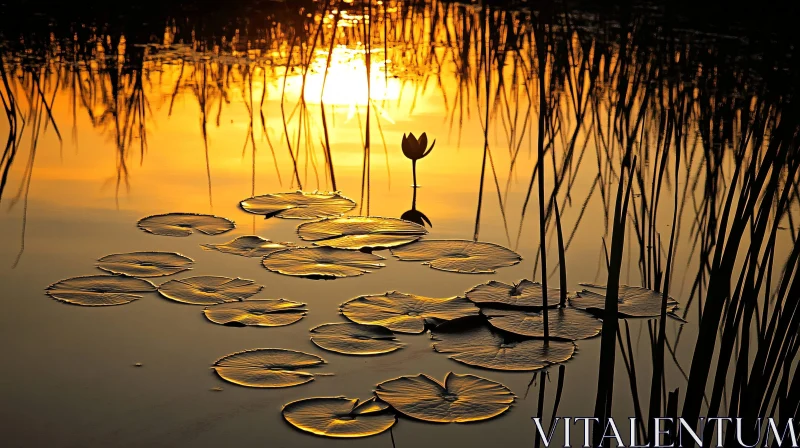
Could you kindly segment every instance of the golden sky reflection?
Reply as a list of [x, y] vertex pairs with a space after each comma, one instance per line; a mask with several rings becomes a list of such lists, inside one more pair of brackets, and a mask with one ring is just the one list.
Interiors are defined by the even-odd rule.
[[[360, 43], [334, 46], [326, 78], [327, 50], [315, 50], [305, 76], [302, 68], [250, 63], [238, 65], [171, 48], [172, 56], [146, 60], [142, 84], [147, 114], [144, 124], [147, 145], [143, 150], [138, 128], [121, 145], [119, 121], [131, 120], [122, 110], [119, 120], [98, 124], [80, 106], [74, 110], [74, 93], [65, 87], [55, 92], [53, 114], [65, 137], [60, 144], [53, 132], [45, 132], [38, 146], [28, 200], [41, 210], [54, 205], [72, 214], [88, 208], [127, 211], [139, 216], [176, 211], [216, 213], [247, 224], [238, 230], [248, 234], [272, 228], [270, 221], [254, 220], [236, 208], [239, 201], [254, 194], [296, 190], [301, 183], [304, 190], [328, 190], [333, 187], [326, 164], [323, 104], [338, 191], [360, 203], [354, 213], [398, 217], [411, 207], [411, 164], [399, 148], [404, 132], [427, 133], [430, 141], [436, 140], [436, 149], [418, 164], [419, 189], [416, 207], [434, 222], [436, 237], [473, 238], [484, 155], [485, 98], [475, 79], [463, 77], [441, 49], [433, 49], [440, 61], [424, 75], [388, 59], [383, 49], [371, 49], [368, 90], [366, 50]], [[485, 162], [480, 229], [480, 239], [516, 248], [528, 258], [536, 252], [536, 193], [527, 200], [526, 195], [535, 162], [536, 127], [524, 111], [532, 105], [520, 78], [516, 85], [506, 81], [502, 95], [504, 103], [523, 111], [514, 115], [493, 105], [488, 135], [490, 152]], [[590, 149], [581, 163], [588, 173], [570, 176], [570, 204], [562, 210], [563, 225], [570, 229], [581, 216], [603, 216], [602, 201], [591, 201], [583, 212], [579, 202], [589, 194], [596, 177], [597, 153]], [[595, 260], [606, 227], [594, 225], [591, 231], [575, 232], [572, 252], [580, 251]], [[107, 102], [87, 103], [95, 118], [123, 108], [125, 97], [110, 106]], [[368, 94], [370, 103], [368, 179], [364, 179]], [[9, 185], [18, 185], [23, 180], [24, 163], [14, 165]], [[547, 190], [552, 189], [553, 164], [545, 163]], [[562, 158], [562, 142], [556, 142], [555, 152]], [[585, 272], [594, 275], [595, 265], [584, 266]], [[593, 131], [586, 129], [579, 134], [582, 141]], [[492, 89], [498, 87], [498, 76], [492, 76]], [[81, 82], [90, 83], [92, 78], [83, 73]], [[203, 136], [204, 121], [207, 135], [207, 151]], [[527, 201], [527, 210], [523, 226], [522, 211]]]
[[[95, 128], [85, 114], [78, 113], [73, 120], [70, 94], [66, 91], [56, 92], [53, 114], [66, 137], [60, 145], [53, 132], [45, 132], [37, 150], [30, 199], [36, 201], [53, 201], [65, 207], [91, 206], [98, 201], [119, 197], [119, 207], [144, 213], [177, 205], [188, 210], [209, 210], [205, 155], [197, 99], [187, 90], [180, 92], [172, 102], [172, 113], [168, 114], [170, 100], [163, 86], [177, 79], [180, 65], [163, 65], [160, 74], [162, 85], [153, 85], [146, 93], [154, 112], [147, 123], [147, 149], [142, 157], [137, 142], [129, 148], [124, 161], [128, 171], [128, 188], [123, 180], [117, 193], [117, 167], [120, 161], [111, 130]], [[379, 198], [382, 190], [405, 188], [410, 184], [410, 163], [402, 154], [399, 144], [404, 132], [427, 132], [430, 139], [437, 139], [436, 150], [419, 165], [420, 183], [439, 195], [449, 191], [476, 192], [482, 159], [482, 131], [477, 120], [470, 121], [461, 129], [460, 146], [445, 118], [447, 111], [433, 79], [401, 81], [390, 74], [387, 84], [383, 70], [376, 70], [371, 95], [375, 106], [371, 118], [371, 185], [374, 197]], [[331, 145], [339, 189], [356, 198], [360, 195], [366, 104], [366, 87], [363, 51], [337, 48], [324, 93]], [[233, 93], [231, 103], [224, 105], [219, 126], [212, 122], [208, 125], [209, 157], [212, 191], [215, 205], [220, 207], [222, 198], [241, 199], [250, 192], [253, 165], [251, 144], [244, 150], [250, 119], [243, 96]], [[267, 98], [264, 105], [267, 132], [274, 148], [281, 180], [277, 178], [273, 156], [259, 123], [255, 124], [254, 137], [256, 142], [255, 171], [256, 193], [297, 188], [285, 138], [280, 103], [281, 79], [267, 80]], [[323, 75], [317, 71], [319, 63], [324, 64], [326, 55], [320, 52], [306, 80], [305, 96], [308, 110], [304, 117], [310, 130], [302, 136], [297, 150], [298, 111], [294, 111], [289, 130], [298, 159], [298, 169], [305, 189], [330, 189], [330, 183], [325, 174], [318, 103]], [[291, 115], [301, 90], [302, 77], [298, 74], [288, 77], [284, 109]], [[498, 171], [507, 170], [508, 150], [497, 149]], [[21, 181], [23, 164], [17, 164], [12, 171], [10, 186]], [[465, 212], [462, 204], [445, 205], [438, 214]], [[253, 98], [260, 98], [264, 85], [256, 75], [253, 82]], [[424, 93], [412, 95], [424, 81], [428, 84]], [[518, 180], [528, 177], [524, 165], [520, 165]], [[454, 84], [456, 79], [442, 76], [443, 85]], [[504, 157], [507, 165], [502, 169], [500, 162]]]

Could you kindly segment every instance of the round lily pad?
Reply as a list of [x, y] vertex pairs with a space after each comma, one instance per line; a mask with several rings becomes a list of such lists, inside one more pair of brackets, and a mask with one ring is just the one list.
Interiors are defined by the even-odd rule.
[[431, 331], [431, 336], [434, 341], [433, 347], [437, 352], [451, 354], [449, 358], [465, 364], [494, 370], [513, 371], [528, 371], [535, 370], [566, 361], [573, 356], [575, 345], [571, 342], [551, 340], [546, 343], [541, 339], [528, 338], [499, 331], [489, 326], [483, 318], [467, 317], [444, 323]]
[[352, 355], [375, 355], [389, 353], [402, 348], [404, 344], [396, 340], [395, 336], [391, 330], [378, 325], [365, 325], [354, 323], [331, 323], [318, 326], [311, 330], [311, 341], [322, 349], [338, 353]]
[[179, 302], [196, 305], [212, 305], [243, 300], [259, 292], [263, 287], [256, 284], [251, 280], [218, 276], [198, 276], [190, 278], [171, 280], [159, 286], [158, 291], [163, 297]]
[[70, 278], [54, 283], [46, 288], [46, 294], [57, 300], [72, 304], [86, 306], [109, 306], [126, 304], [141, 298], [141, 293], [152, 292], [156, 290], [156, 286], [146, 280], [120, 275], [91, 275]]
[[97, 268], [116, 274], [122, 274], [139, 277], [151, 277], [166, 276], [181, 272], [190, 269], [194, 261], [187, 257], [176, 253], [168, 252], [147, 251], [143, 252], [135, 252], [106, 255], [98, 260]]
[[227, 232], [235, 228], [235, 224], [228, 219], [216, 216], [204, 214], [182, 213], [170, 213], [166, 214], [154, 215], [142, 219], [138, 222], [137, 226], [144, 231], [153, 234], [166, 236], [183, 237], [191, 235], [195, 231], [208, 235], [215, 235]]
[[221, 378], [229, 382], [243, 386], [261, 388], [276, 388], [296, 386], [310, 382], [314, 379], [314, 374], [305, 371], [325, 363], [323, 359], [315, 355], [292, 350], [270, 348], [268, 349], [256, 349], [239, 352], [228, 355], [216, 361], [212, 367]]
[[470, 241], [466, 240], [422, 240], [400, 247], [392, 249], [392, 254], [403, 261], [420, 261], [435, 269], [446, 271], [462, 273], [494, 273], [497, 268], [515, 265], [521, 261], [521, 256], [514, 251], [492, 243]]
[[[649, 289], [622, 285], [619, 289], [618, 300], [618, 314], [623, 317], [656, 317], [661, 315], [662, 294]], [[572, 306], [601, 315], [605, 308], [605, 295], [585, 289], [569, 300]], [[670, 297], [667, 302], [667, 313], [674, 312], [678, 305], [677, 301]], [[584, 284], [584, 286], [605, 291], [605, 287], [588, 284]]]
[[405, 376], [383, 382], [376, 387], [376, 395], [397, 411], [412, 418], [430, 422], [447, 423], [456, 422], [460, 423], [484, 420], [497, 416], [507, 411], [515, 400], [514, 394], [504, 385], [478, 376], [467, 374], [461, 375], [450, 372], [446, 376], [443, 384], [426, 375]]
[[245, 212], [272, 217], [300, 219], [311, 219], [342, 215], [355, 207], [355, 202], [343, 196], [337, 192], [311, 192], [295, 191], [297, 192], [275, 193], [252, 197], [240, 202], [240, 206]]
[[276, 243], [258, 236], [251, 235], [249, 236], [241, 236], [222, 244], [202, 244], [203, 249], [216, 250], [224, 253], [248, 257], [262, 257], [270, 254], [274, 252], [296, 246], [291, 243]]
[[203, 312], [206, 318], [212, 322], [223, 325], [234, 326], [255, 326], [272, 327], [290, 325], [302, 319], [307, 313], [306, 304], [282, 299], [275, 300], [250, 300], [239, 302], [232, 302], [222, 303], [205, 308]]
[[392, 427], [396, 422], [396, 417], [387, 404], [376, 401], [374, 398], [360, 403], [358, 399], [353, 399], [342, 397], [320, 397], [304, 399], [292, 402], [283, 407], [282, 414], [287, 422], [300, 430], [327, 437], [346, 438], [366, 437], [381, 433]]
[[315, 245], [354, 250], [377, 249], [395, 247], [413, 242], [427, 233], [423, 226], [401, 219], [392, 218], [357, 216], [349, 216], [347, 217], [331, 218], [302, 224], [298, 228], [298, 234], [303, 240], [313, 241]]
[[[549, 337], [573, 341], [575, 340], [591, 338], [600, 334], [603, 322], [588, 313], [571, 307], [548, 309], [548, 315]], [[520, 335], [540, 338], [544, 338], [544, 325], [542, 311], [530, 311], [522, 309], [506, 309], [485, 307], [480, 310], [489, 320], [489, 324], [496, 328]]]
[[[475, 286], [465, 294], [468, 299], [475, 303], [480, 305], [489, 304], [498, 304], [516, 307], [535, 308], [541, 308], [544, 306], [543, 302], [542, 287], [540, 283], [524, 279], [518, 283], [510, 285], [499, 281], [490, 281], [486, 283]], [[548, 307], [553, 307], [558, 306], [560, 299], [560, 289], [548, 288], [547, 293], [548, 303]]]
[[360, 324], [384, 326], [392, 331], [403, 333], [424, 333], [427, 323], [438, 323], [460, 317], [479, 314], [479, 310], [474, 304], [462, 297], [433, 298], [393, 291], [378, 295], [368, 295], [355, 298], [341, 305], [340, 310], [347, 319]]
[[397, 422], [397, 418], [386, 403], [381, 403], [373, 398], [360, 403], [357, 398], [334, 397], [318, 397], [294, 401], [283, 407], [282, 416], [289, 424], [302, 431], [309, 432], [318, 436], [350, 438], [357, 437], [366, 437], [381, 433], [392, 427]]
[[377, 255], [355, 251], [349, 251], [339, 250], [327, 247], [312, 247], [308, 248], [293, 248], [275, 252], [264, 258], [262, 263], [265, 268], [271, 271], [286, 275], [320, 279], [328, 279], [357, 276], [367, 273], [372, 269], [377, 269], [385, 266], [381, 261], [385, 259]]

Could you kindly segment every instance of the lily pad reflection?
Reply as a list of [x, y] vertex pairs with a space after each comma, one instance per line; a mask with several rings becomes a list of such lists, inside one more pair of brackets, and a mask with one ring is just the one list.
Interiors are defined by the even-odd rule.
[[[621, 285], [619, 289], [618, 300], [618, 314], [623, 317], [660, 317], [663, 294], [645, 288]], [[606, 295], [585, 289], [569, 300], [574, 307], [602, 315], [605, 308]], [[670, 297], [667, 302], [667, 313], [674, 312], [678, 305], [677, 301]], [[605, 291], [605, 287], [588, 284], [584, 286]]]
[[247, 236], [241, 236], [222, 244], [202, 244], [203, 249], [216, 250], [224, 253], [248, 257], [262, 257], [283, 249], [296, 246], [291, 243], [276, 243], [258, 236], [252, 235]]
[[[474, 287], [466, 293], [466, 297], [473, 302], [480, 305], [487, 304], [498, 304], [516, 307], [537, 308], [544, 307], [541, 283], [533, 282], [524, 278], [519, 283], [510, 285], [499, 281], [491, 281]], [[558, 305], [560, 300], [560, 289], [549, 288], [547, 291], [548, 307], [553, 307]]]
[[343, 354], [354, 355], [375, 355], [389, 353], [402, 348], [404, 344], [396, 340], [395, 336], [392, 331], [384, 327], [376, 325], [363, 325], [355, 323], [331, 323], [318, 326], [311, 330], [311, 341], [322, 349]]
[[187, 257], [176, 253], [168, 252], [147, 251], [145, 252], [137, 252], [114, 254], [108, 255], [99, 259], [97, 267], [102, 270], [116, 274], [123, 274], [138, 277], [151, 277], [166, 276], [181, 272], [190, 269], [194, 261]]
[[268, 349], [258, 349], [239, 352], [226, 356], [216, 361], [212, 367], [221, 378], [232, 383], [248, 387], [265, 388], [276, 388], [296, 386], [313, 381], [315, 374], [305, 371], [325, 363], [323, 359], [315, 355], [292, 350], [270, 348]]
[[286, 275], [322, 279], [329, 279], [358, 276], [386, 266], [380, 261], [385, 259], [377, 255], [355, 251], [346, 251], [323, 247], [313, 247], [309, 248], [294, 248], [275, 252], [264, 258], [262, 263], [265, 268], [271, 271]]
[[307, 313], [306, 304], [282, 299], [275, 300], [250, 300], [239, 302], [222, 303], [208, 307], [203, 311], [206, 318], [212, 322], [223, 325], [236, 326], [252, 326], [273, 327], [289, 325], [301, 320]]
[[[548, 315], [549, 337], [573, 341], [575, 340], [591, 338], [600, 334], [603, 322], [588, 313], [571, 307], [548, 309]], [[496, 328], [516, 334], [531, 337], [544, 338], [544, 326], [543, 315], [541, 311], [536, 312], [517, 309], [507, 309], [484, 307], [480, 312], [489, 318], [489, 324]]]
[[478, 376], [468, 374], [460, 375], [449, 372], [442, 383], [426, 375], [405, 376], [383, 382], [376, 387], [376, 395], [397, 411], [407, 416], [428, 422], [447, 423], [456, 422], [460, 423], [484, 420], [497, 416], [507, 411], [515, 400], [514, 394], [504, 385]]
[[132, 277], [117, 275], [92, 275], [69, 278], [55, 283], [46, 288], [46, 294], [57, 300], [75, 305], [90, 306], [109, 306], [126, 304], [141, 298], [141, 293], [154, 292], [157, 288], [149, 281]]
[[298, 429], [320, 436], [342, 438], [351, 438], [372, 436], [383, 432], [392, 427], [396, 422], [396, 417], [387, 404], [379, 402], [373, 398], [364, 402], [354, 399], [342, 397], [319, 397], [304, 399], [292, 402], [283, 407], [282, 414], [287, 422]]
[[196, 305], [212, 305], [243, 300], [259, 292], [263, 287], [250, 280], [217, 276], [197, 276], [188, 278], [172, 280], [159, 286], [158, 291], [162, 296], [174, 301]]
[[470, 317], [455, 320], [442, 324], [431, 331], [431, 336], [434, 341], [433, 347], [437, 352], [449, 354], [451, 359], [473, 366], [496, 370], [511, 371], [528, 371], [535, 370], [566, 361], [573, 356], [575, 345], [571, 342], [550, 340], [547, 344], [544, 340], [523, 337], [499, 331], [489, 326], [483, 318]]
[[521, 256], [514, 251], [492, 243], [470, 241], [466, 240], [424, 240], [393, 249], [392, 254], [403, 261], [420, 261], [435, 269], [446, 271], [462, 273], [494, 273], [497, 268], [515, 265], [521, 261]]
[[407, 244], [417, 240], [428, 232], [423, 227], [410, 221], [394, 218], [358, 216], [343, 217], [326, 219], [302, 224], [298, 228], [298, 234], [303, 240], [312, 241], [315, 245], [354, 250], [389, 248]]
[[170, 213], [150, 216], [142, 219], [138, 222], [137, 226], [146, 232], [157, 235], [180, 237], [185, 237], [190, 235], [195, 231], [199, 232], [206, 235], [215, 235], [227, 232], [235, 228], [235, 224], [228, 219], [216, 216], [204, 214], [182, 213]]
[[392, 331], [403, 333], [424, 333], [427, 323], [438, 323], [460, 317], [479, 314], [479, 310], [474, 304], [461, 297], [433, 298], [393, 291], [380, 295], [369, 295], [356, 298], [341, 305], [340, 310], [350, 321], [362, 324], [383, 326]]
[[340, 215], [349, 211], [355, 207], [355, 202], [343, 196], [337, 192], [311, 192], [295, 191], [297, 192], [273, 193], [249, 198], [240, 202], [240, 206], [245, 212], [272, 217], [300, 219], [313, 219]]

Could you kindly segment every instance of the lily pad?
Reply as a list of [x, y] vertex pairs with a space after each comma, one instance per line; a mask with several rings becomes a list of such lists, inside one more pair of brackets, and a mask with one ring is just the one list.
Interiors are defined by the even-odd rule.
[[137, 252], [114, 254], [108, 255], [99, 259], [97, 267], [102, 270], [116, 274], [122, 274], [139, 277], [151, 277], [166, 276], [181, 272], [190, 269], [194, 261], [187, 257], [176, 253], [168, 252], [147, 251], [145, 252]]
[[215, 235], [227, 232], [235, 228], [235, 224], [228, 219], [216, 216], [204, 214], [182, 213], [169, 213], [167, 214], [154, 215], [142, 219], [138, 222], [137, 226], [146, 232], [157, 235], [180, 237], [185, 237], [190, 235], [195, 231], [199, 232], [206, 235]]
[[202, 244], [203, 249], [216, 250], [224, 253], [248, 257], [262, 257], [283, 249], [285, 249], [296, 246], [291, 243], [276, 243], [258, 236], [251, 235], [249, 236], [241, 236], [222, 244]]
[[275, 252], [264, 258], [262, 263], [265, 268], [271, 271], [286, 275], [297, 276], [319, 279], [329, 279], [358, 276], [367, 273], [372, 269], [377, 269], [385, 266], [381, 261], [385, 259], [377, 255], [355, 251], [346, 251], [325, 247], [312, 247], [308, 248], [294, 248]]
[[282, 299], [275, 300], [250, 300], [239, 302], [222, 303], [205, 308], [203, 312], [206, 318], [212, 322], [223, 325], [236, 326], [253, 326], [272, 327], [290, 325], [302, 319], [307, 313], [306, 304]]
[[120, 275], [92, 275], [69, 278], [55, 283], [46, 288], [46, 294], [57, 300], [72, 304], [86, 306], [109, 306], [127, 304], [142, 297], [139, 293], [153, 292], [157, 289], [153, 284], [146, 280]]
[[275, 193], [252, 197], [240, 202], [240, 207], [247, 212], [264, 216], [268, 218], [274, 216], [282, 218], [303, 219], [313, 219], [341, 215], [355, 208], [355, 202], [343, 196], [337, 192], [311, 192], [295, 191], [297, 192]]
[[263, 287], [256, 284], [251, 280], [218, 276], [198, 276], [189, 278], [172, 280], [159, 286], [158, 291], [163, 297], [179, 302], [196, 305], [212, 305], [243, 300], [259, 292]]
[[325, 363], [323, 359], [315, 355], [292, 350], [270, 348], [268, 349], [256, 349], [239, 352], [228, 355], [216, 361], [212, 367], [221, 378], [229, 382], [243, 386], [261, 388], [276, 388], [296, 386], [313, 381], [314, 374], [304, 371]]
[[513, 371], [528, 371], [535, 370], [566, 361], [573, 356], [575, 345], [571, 342], [551, 340], [547, 344], [541, 339], [528, 338], [499, 331], [489, 326], [483, 318], [468, 317], [459, 319], [442, 324], [431, 331], [431, 336], [434, 341], [433, 347], [437, 352], [451, 354], [449, 358], [465, 364], [494, 370]]
[[514, 251], [492, 243], [470, 241], [466, 240], [424, 240], [393, 249], [392, 254], [403, 261], [420, 261], [435, 269], [446, 271], [462, 273], [494, 273], [497, 268], [515, 265], [521, 261], [521, 256]]
[[[590, 338], [600, 334], [602, 327], [602, 322], [590, 314], [571, 307], [548, 309], [548, 316], [549, 336], [553, 338], [562, 339], [571, 341]], [[481, 313], [489, 318], [489, 324], [496, 328], [520, 335], [539, 338], [544, 338], [544, 325], [542, 311], [537, 312], [517, 309], [505, 309], [486, 307], [481, 309]]]
[[380, 295], [368, 295], [355, 298], [341, 305], [340, 310], [348, 319], [359, 324], [383, 326], [394, 332], [419, 334], [425, 331], [426, 323], [432, 322], [439, 323], [460, 317], [479, 314], [479, 309], [469, 301], [461, 297], [433, 298], [393, 291]]
[[450, 372], [446, 376], [443, 384], [426, 375], [405, 376], [383, 382], [376, 387], [376, 395], [399, 412], [410, 417], [429, 422], [447, 423], [456, 422], [460, 423], [484, 420], [497, 416], [507, 411], [515, 400], [514, 394], [504, 385], [478, 376], [467, 374], [461, 375]]
[[[473, 302], [480, 305], [489, 304], [498, 304], [516, 307], [535, 308], [543, 308], [543, 301], [542, 288], [540, 283], [524, 279], [518, 283], [510, 285], [499, 281], [491, 281], [474, 287], [466, 293], [466, 297]], [[560, 300], [560, 289], [548, 288], [547, 294], [548, 302], [548, 307], [554, 307], [558, 305]]]
[[356, 216], [333, 218], [301, 224], [298, 228], [298, 234], [303, 240], [313, 241], [315, 245], [345, 249], [358, 250], [388, 248], [395, 247], [414, 242], [427, 233], [424, 227], [409, 221], [395, 218]]
[[352, 355], [375, 355], [389, 353], [402, 348], [404, 344], [396, 340], [395, 336], [391, 330], [378, 325], [363, 325], [355, 323], [331, 323], [318, 326], [311, 330], [311, 341], [322, 349], [338, 353]]
[[387, 404], [376, 401], [374, 398], [360, 403], [358, 399], [353, 399], [342, 397], [321, 397], [304, 399], [292, 402], [283, 407], [282, 414], [287, 422], [300, 430], [327, 437], [346, 438], [366, 437], [381, 433], [392, 427], [396, 422], [396, 417]]
[[[660, 316], [663, 295], [650, 289], [621, 285], [619, 289], [618, 300], [618, 314], [623, 317], [655, 317]], [[574, 307], [602, 315], [605, 308], [605, 295], [585, 289], [569, 300]], [[669, 298], [667, 302], [667, 313], [674, 312], [678, 305], [676, 300]], [[606, 288], [602, 286], [584, 284], [584, 286], [602, 290]]]

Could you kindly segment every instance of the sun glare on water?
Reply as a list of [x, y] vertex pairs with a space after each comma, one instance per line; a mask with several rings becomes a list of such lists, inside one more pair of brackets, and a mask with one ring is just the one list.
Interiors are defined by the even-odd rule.
[[322, 50], [317, 52], [305, 76], [305, 86], [302, 72], [287, 79], [287, 89], [298, 92], [298, 96], [302, 90], [306, 102], [338, 106], [362, 106], [367, 104], [367, 99], [371, 97], [372, 101], [396, 100], [400, 97], [401, 81], [392, 74], [391, 64], [382, 57], [383, 52], [372, 51], [369, 74], [367, 72], [366, 51], [363, 47], [351, 48], [344, 46], [336, 46], [330, 56], [330, 63], [328, 67], [328, 50]]

